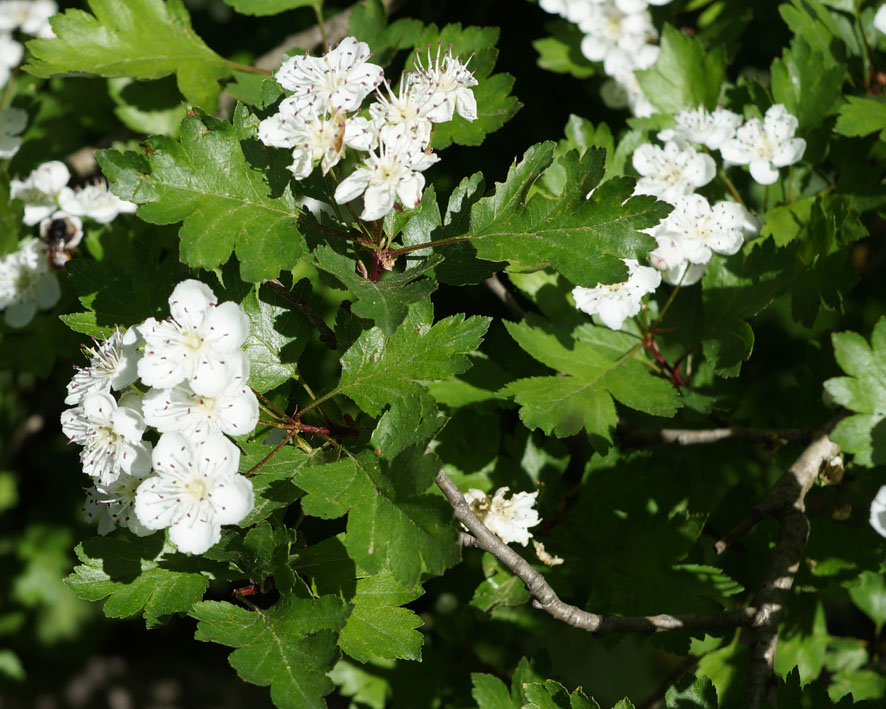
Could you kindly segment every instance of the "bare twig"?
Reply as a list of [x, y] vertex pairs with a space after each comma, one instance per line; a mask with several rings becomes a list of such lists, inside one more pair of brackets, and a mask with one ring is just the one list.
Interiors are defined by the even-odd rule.
[[337, 340], [335, 334], [326, 324], [318, 314], [312, 309], [304, 298], [292, 293], [277, 279], [270, 279], [262, 282], [276, 293], [291, 303], [302, 312], [312, 325], [318, 330], [320, 341], [327, 345], [331, 350], [337, 350]]
[[681, 445], [709, 444], [727, 440], [752, 443], [760, 443], [773, 446], [785, 443], [798, 442], [807, 442], [813, 434], [812, 429], [766, 429], [735, 427], [724, 427], [711, 429], [698, 429], [624, 430], [620, 432], [621, 439], [626, 445], [640, 446], [675, 443]]
[[815, 481], [822, 466], [839, 453], [839, 447], [829, 439], [829, 433], [834, 424], [830, 423], [807, 447], [794, 463], [782, 476], [756, 509], [760, 515], [773, 514], [780, 518], [780, 534], [755, 600], [757, 610], [751, 625], [752, 640], [746, 682], [746, 698], [749, 709], [758, 709], [772, 675], [778, 636], [778, 626], [808, 538], [810, 526], [805, 507], [805, 497]]
[[712, 613], [662, 614], [653, 616], [639, 617], [594, 614], [562, 601], [541, 574], [512, 549], [491, 532], [474, 514], [460, 490], [442, 469], [434, 480], [454, 509], [455, 517], [469, 530], [470, 535], [460, 535], [460, 541], [465, 537], [472, 536], [474, 540], [470, 545], [491, 553], [521, 580], [534, 597], [533, 606], [546, 611], [553, 617], [574, 627], [600, 635], [619, 632], [656, 633], [670, 630], [735, 627], [748, 625], [757, 614], [757, 608], [748, 608]]
[[484, 285], [503, 303], [510, 313], [515, 319], [520, 320], [525, 316], [525, 312], [521, 307], [514, 297], [497, 276], [494, 274], [484, 281]]

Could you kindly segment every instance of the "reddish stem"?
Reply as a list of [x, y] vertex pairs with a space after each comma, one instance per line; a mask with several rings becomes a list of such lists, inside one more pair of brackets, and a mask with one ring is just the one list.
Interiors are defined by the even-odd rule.
[[377, 282], [379, 281], [382, 269], [382, 259], [378, 251], [375, 251], [372, 253], [373, 257], [373, 265], [372, 270], [370, 274], [370, 280], [373, 282]]
[[686, 382], [680, 373], [678, 366], [671, 366], [664, 357], [661, 352], [651, 333], [648, 333], [644, 341], [644, 345], [652, 354], [658, 364], [670, 374], [672, 383], [678, 387], [686, 386]]

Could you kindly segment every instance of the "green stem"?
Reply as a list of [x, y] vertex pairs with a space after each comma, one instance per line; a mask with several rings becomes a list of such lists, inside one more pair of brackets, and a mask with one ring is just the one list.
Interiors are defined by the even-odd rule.
[[327, 33], [322, 12], [322, 1], [316, 1], [311, 3], [316, 17], [318, 25], [321, 35], [325, 54], [329, 51], [329, 45]]
[[14, 67], [0, 97], [0, 110], [4, 110], [10, 106], [14, 94], [17, 76], [19, 72], [19, 67]]
[[718, 172], [718, 178], [723, 185], [736, 202], [747, 208], [745, 203], [741, 196], [732, 182], [726, 174], [725, 170], [721, 168]]
[[223, 63], [227, 68], [246, 73], [258, 74], [260, 75], [269, 76], [273, 75], [273, 71], [239, 63], [227, 60], [226, 59]]

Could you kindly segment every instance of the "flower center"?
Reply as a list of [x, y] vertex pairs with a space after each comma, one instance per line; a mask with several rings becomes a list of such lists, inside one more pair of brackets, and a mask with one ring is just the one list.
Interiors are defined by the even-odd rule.
[[195, 330], [188, 331], [186, 330], [182, 332], [182, 341], [185, 347], [195, 352], [201, 349], [203, 343], [203, 339], [199, 332]]
[[194, 502], [202, 501], [207, 495], [209, 487], [204, 479], [196, 478], [186, 483], [185, 488], [187, 493]]

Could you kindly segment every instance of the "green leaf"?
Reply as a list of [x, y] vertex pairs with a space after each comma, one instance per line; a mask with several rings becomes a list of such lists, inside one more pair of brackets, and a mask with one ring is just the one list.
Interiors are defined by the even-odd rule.
[[408, 588], [415, 586], [423, 573], [438, 575], [458, 562], [459, 554], [451, 509], [442, 498], [424, 494], [441, 464], [435, 457], [414, 449], [405, 452], [389, 463], [368, 451], [336, 462], [302, 469], [295, 477], [296, 484], [306, 492], [301, 506], [306, 514], [324, 518], [336, 518], [348, 513], [346, 547], [359, 566], [373, 574], [389, 568], [396, 580]]
[[179, 89], [188, 101], [209, 110], [214, 109], [219, 90], [218, 79], [229, 74], [225, 60], [214, 52], [194, 33], [189, 16], [181, 0], [128, 0], [124, 3], [113, 0], [88, 0], [93, 15], [78, 9], [70, 9], [53, 17], [51, 24], [56, 37], [51, 39], [35, 39], [27, 43], [31, 56], [24, 69], [34, 75], [44, 77], [57, 75], [94, 74], [106, 77], [131, 77], [141, 79], [156, 79], [175, 73]]
[[725, 47], [721, 45], [706, 54], [699, 39], [684, 34], [670, 25], [664, 25], [660, 42], [661, 50], [660, 56], [652, 68], [635, 72], [636, 76], [644, 93], [652, 104], [666, 113], [676, 113], [682, 110], [696, 108], [702, 105], [711, 110], [716, 108], [725, 74], [726, 56]]
[[349, 34], [369, 45], [374, 54], [373, 62], [384, 66], [390, 63], [397, 51], [414, 48], [419, 41], [424, 26], [418, 19], [402, 18], [389, 25], [387, 19], [387, 12], [381, 0], [367, 0], [367, 2], [357, 4], [349, 18]]
[[[261, 286], [242, 283], [236, 261], [232, 260], [223, 269], [224, 292], [219, 299], [230, 299], [238, 302], [250, 321], [250, 330], [244, 348], [250, 361], [249, 385], [260, 393], [264, 393], [290, 380], [299, 379], [297, 362], [314, 331], [313, 327], [301, 311], [294, 309], [293, 303], [268, 286]], [[293, 287], [287, 289], [295, 299], [308, 303], [311, 293], [310, 279], [302, 279]]]
[[[831, 683], [828, 688], [828, 694], [830, 699], [835, 702], [847, 696], [854, 702], [859, 702], [867, 700], [881, 701], [886, 694], [886, 675], [874, 670], [864, 669], [856, 669], [851, 671], [837, 673], [831, 679]], [[854, 703], [848, 706], [859, 706]]]
[[[318, 464], [319, 449], [315, 449], [312, 453], [307, 453], [299, 448], [291, 445], [282, 448], [250, 476], [255, 496], [255, 504], [253, 509], [240, 525], [246, 527], [266, 518], [276, 509], [287, 506], [300, 497], [301, 493], [292, 482], [293, 476], [303, 467]], [[274, 446], [253, 442], [239, 444], [243, 452], [240, 461], [240, 472], [244, 473], [250, 470], [274, 450]]]
[[417, 629], [424, 623], [414, 611], [400, 607], [420, 597], [423, 592], [420, 586], [410, 588], [396, 581], [390, 573], [383, 573], [371, 577], [358, 579], [355, 595], [347, 600], [354, 606], [339, 639], [340, 648], [354, 659], [364, 662], [383, 660], [405, 659], [420, 661], [423, 636]]
[[435, 280], [423, 276], [444, 259], [439, 255], [423, 260], [419, 265], [402, 272], [382, 274], [382, 278], [375, 282], [357, 273], [354, 258], [338, 253], [328, 246], [320, 246], [311, 253], [311, 261], [318, 268], [335, 276], [356, 298], [350, 311], [357, 316], [373, 320], [379, 329], [387, 335], [391, 335], [405, 318], [410, 305], [423, 299], [437, 288]]
[[601, 123], [596, 127], [589, 121], [572, 113], [564, 129], [565, 138], [559, 141], [554, 151], [555, 162], [543, 173], [540, 181], [536, 184], [536, 188], [546, 190], [549, 196], [554, 197], [562, 193], [563, 189], [567, 182], [566, 170], [558, 160], [572, 150], [577, 150], [579, 156], [583, 156], [588, 149], [592, 147], [602, 148], [606, 150], [606, 169], [608, 169], [611, 158], [614, 153], [614, 140], [610, 129], [605, 123]]
[[625, 280], [627, 273], [622, 258], [643, 258], [655, 244], [651, 237], [637, 231], [656, 225], [669, 211], [671, 207], [648, 196], [631, 196], [635, 181], [629, 178], [617, 178], [601, 183], [606, 151], [590, 148], [580, 157], [572, 151], [559, 160], [566, 173], [566, 185], [557, 199], [550, 199], [540, 194], [528, 195], [531, 188], [551, 163], [555, 144], [548, 142], [533, 146], [526, 152], [522, 161], [510, 168], [506, 181], [497, 185], [496, 193], [475, 203], [471, 213], [470, 241], [481, 259], [504, 260], [526, 268], [540, 269], [550, 265], [575, 284], [591, 287], [599, 282], [613, 283]]
[[477, 587], [469, 604], [487, 613], [499, 606], [515, 606], [524, 604], [530, 599], [531, 595], [522, 581], [498, 562], [495, 558], [487, 554], [483, 558], [483, 565], [485, 580]]
[[537, 63], [540, 68], [557, 73], [568, 74], [579, 79], [585, 79], [596, 73], [596, 66], [586, 58], [581, 51], [580, 45], [584, 35], [574, 23], [559, 20], [545, 24], [545, 29], [551, 36], [532, 41], [532, 45], [539, 54]]
[[281, 709], [323, 709], [327, 706], [323, 699], [334, 687], [327, 674], [337, 659], [336, 639], [345, 622], [347, 611], [342, 600], [329, 596], [309, 600], [284, 594], [274, 606], [266, 610], [259, 608], [249, 610], [224, 602], [207, 601], [195, 605], [190, 614], [199, 621], [195, 635], [196, 640], [216, 643], [236, 648], [229, 656], [229, 663], [245, 681], [262, 686], [270, 686], [273, 703]]
[[557, 332], [538, 317], [531, 315], [520, 323], [505, 323], [508, 332], [531, 357], [559, 372], [557, 376], [539, 377], [518, 380], [507, 385], [500, 393], [514, 396], [520, 407], [520, 418], [528, 428], [541, 428], [545, 433], [563, 437], [575, 434], [582, 428], [611, 441], [611, 431], [617, 423], [613, 398], [628, 406], [654, 415], [672, 416], [680, 406], [680, 396], [670, 382], [652, 375], [640, 360], [640, 344], [635, 338], [600, 327], [587, 326], [582, 341], [573, 341], [564, 333]]
[[333, 393], [347, 395], [364, 411], [372, 416], [379, 416], [386, 407], [410, 409], [415, 402], [428, 395], [423, 382], [445, 379], [450, 375], [462, 373], [470, 367], [470, 360], [465, 356], [477, 349], [490, 323], [490, 318], [475, 316], [467, 319], [459, 315], [451, 316], [431, 325], [430, 308], [422, 309], [417, 304], [406, 319], [390, 337], [377, 328], [363, 332], [342, 358], [342, 376], [338, 386]]
[[318, 12], [322, 11], [323, 0], [224, 0], [226, 4], [234, 8], [235, 11], [241, 14], [256, 16], [266, 16], [275, 15], [293, 9], [304, 7], [312, 7], [316, 8]]
[[835, 333], [832, 338], [836, 358], [839, 365], [848, 376], [829, 379], [824, 384], [826, 390], [838, 404], [857, 414], [839, 421], [830, 436], [844, 451], [854, 454], [856, 462], [869, 467], [886, 462], [886, 426], [883, 422], [886, 417], [886, 317], [882, 317], [874, 327], [870, 346], [859, 334], [851, 332]]
[[777, 674], [784, 675], [793, 669], [799, 672], [800, 678], [804, 684], [817, 678], [823, 669], [827, 646], [831, 638], [827, 631], [824, 609], [820, 602], [810, 594], [805, 594], [800, 598], [794, 599], [788, 607], [782, 626], [779, 631], [779, 650], [775, 657], [774, 670]]
[[123, 124], [132, 130], [148, 135], [162, 134], [174, 137], [178, 135], [180, 125], [186, 114], [188, 108], [182, 101], [178, 90], [172, 78], [151, 82], [145, 82], [126, 77], [108, 78], [108, 94], [116, 105], [114, 112]]
[[81, 599], [95, 601], [105, 598], [104, 612], [107, 617], [122, 618], [143, 612], [147, 628], [160, 625], [164, 616], [189, 610], [193, 604], [201, 600], [210, 580], [199, 572], [198, 562], [177, 553], [171, 544], [164, 544], [163, 533], [139, 538], [121, 530], [110, 536], [93, 538], [78, 545], [75, 551], [81, 563], [65, 581]]
[[849, 594], [855, 606], [868, 616], [874, 624], [878, 636], [886, 621], [886, 579], [882, 573], [864, 572], [859, 577], [859, 585], [849, 588]]
[[471, 673], [472, 686], [472, 697], [477, 704], [478, 709], [516, 709], [507, 687], [502, 681], [493, 675], [476, 673]]
[[8, 649], [0, 649], [0, 677], [8, 681], [10, 680], [18, 682], [24, 681], [26, 677], [25, 671], [20, 659], [16, 653]]
[[523, 709], [601, 709], [596, 701], [587, 697], [581, 688], [575, 690], [571, 695], [562, 684], [553, 680], [546, 680], [542, 683], [526, 683], [523, 688], [528, 703], [523, 705]]
[[676, 684], [668, 688], [665, 695], [666, 708], [671, 709], [718, 709], [717, 693], [710, 679], [704, 677], [696, 679], [693, 675], [685, 675]]
[[212, 269], [228, 261], [232, 252], [236, 253], [244, 280], [255, 282], [277, 277], [281, 271], [292, 268], [304, 251], [304, 241], [296, 225], [299, 214], [288, 182], [268, 184], [268, 175], [251, 164], [262, 165], [261, 160], [273, 160], [275, 151], [261, 150], [253, 138], [258, 121], [241, 104], [236, 111], [233, 125], [202, 114], [187, 118], [182, 122], [180, 142], [159, 135], [148, 140], [146, 155], [101, 150], [97, 157], [105, 175], [114, 182], [113, 189], [118, 196], [141, 205], [137, 213], [143, 220], [155, 224], [170, 224], [182, 221], [180, 255], [183, 262], [192, 266]]
[[841, 13], [832, 11], [819, 0], [790, 0], [790, 4], [784, 3], [779, 6], [779, 12], [787, 25], [794, 34], [803, 37], [816, 50], [831, 57], [827, 64], [837, 63], [845, 65], [848, 61], [847, 53], [856, 56], [861, 55], [863, 50], [858, 29], [854, 22]]
[[171, 252], [163, 252], [154, 229], [140, 228], [131, 231], [121, 222], [99, 238], [104, 252], [101, 260], [82, 258], [73, 259], [66, 265], [65, 272], [81, 303], [91, 312], [66, 315], [60, 317], [73, 330], [104, 338], [114, 325], [124, 327], [139, 324], [149, 317], [165, 318], [168, 313], [168, 299], [177, 281], [184, 277], [186, 271]]
[[774, 101], [784, 105], [791, 114], [797, 117], [799, 124], [798, 128], [801, 133], [820, 124], [839, 97], [846, 67], [833, 63], [833, 57], [812, 49], [806, 40], [799, 36], [793, 38], [790, 50], [785, 51], [782, 59], [774, 59], [771, 69], [771, 87]]
[[876, 99], [853, 96], [848, 96], [846, 102], [840, 107], [839, 114], [834, 130], [836, 133], [852, 137], [858, 137], [865, 136], [878, 131], [882, 132], [886, 131], [886, 102]]

